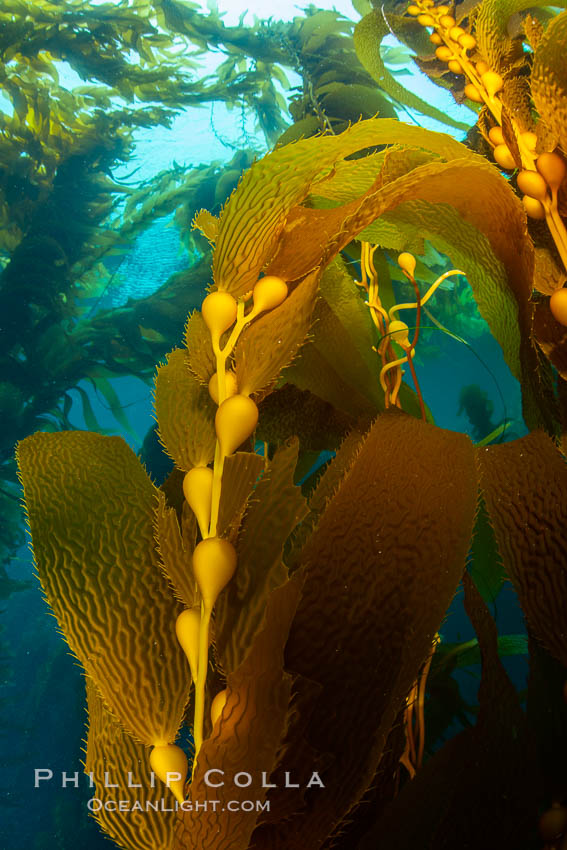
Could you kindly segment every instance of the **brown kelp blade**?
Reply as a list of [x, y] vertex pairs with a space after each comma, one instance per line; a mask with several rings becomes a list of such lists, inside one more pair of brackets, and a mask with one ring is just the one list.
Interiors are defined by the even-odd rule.
[[512, 847], [523, 850], [537, 846], [535, 831], [538, 810], [539, 782], [534, 748], [517, 693], [499, 658], [496, 624], [469, 576], [464, 575], [465, 607], [477, 633], [482, 659], [482, 676], [478, 695], [479, 710], [476, 724], [453, 738], [424, 765], [413, 780], [406, 783], [399, 795], [361, 843], [359, 850], [403, 850], [416, 846], [428, 850], [443, 850]]
[[[266, 797], [267, 789], [262, 773], [268, 777], [274, 764], [286, 717], [292, 679], [283, 669], [283, 650], [300, 592], [300, 582], [292, 579], [274, 591], [268, 601], [263, 620], [249, 653], [238, 669], [229, 675], [227, 685], [227, 701], [221, 716], [214, 727], [210, 738], [205, 741], [199, 753], [197, 769], [190, 790], [190, 810], [180, 813], [173, 850], [192, 850], [196, 848], [215, 850], [247, 850], [251, 835]], [[218, 801], [216, 807], [211, 804], [213, 800]]]
[[282, 561], [284, 544], [294, 529], [307, 514], [307, 508], [299, 487], [293, 485], [293, 480], [298, 454], [298, 441], [295, 439], [277, 450], [266, 473], [258, 483], [242, 525], [237, 544], [239, 564], [234, 578], [218, 600], [215, 621], [216, 648], [223, 667], [229, 673], [235, 671], [249, 652], [263, 619], [267, 600], [272, 591], [287, 580], [287, 570]]
[[38, 433], [18, 444], [18, 460], [38, 572], [46, 598], [70, 647], [95, 683], [108, 707], [128, 732], [145, 744], [174, 741], [181, 722], [191, 680], [185, 658], [175, 638], [174, 624], [179, 609], [159, 568], [153, 528], [157, 491], [134, 453], [122, 439], [83, 432], [61, 432], [52, 434]]
[[[289, 795], [295, 795], [296, 815], [284, 823], [263, 826], [254, 834], [255, 848], [317, 849], [363, 795], [376, 770], [390, 729], [425, 658], [462, 573], [473, 527], [477, 486], [472, 444], [465, 436], [444, 431], [395, 411], [380, 415], [366, 437], [300, 557], [305, 582], [286, 651], [286, 668], [321, 688], [303, 741], [286, 740], [278, 769], [305, 776], [313, 768], [305, 762], [305, 752], [316, 751], [318, 763], [327, 764], [322, 776], [326, 786], [324, 795], [312, 790], [271, 791], [272, 810], [278, 812], [278, 793], [284, 808], [289, 808]], [[298, 680], [296, 699], [302, 701], [302, 679]]]
[[567, 639], [565, 627], [565, 613], [567, 609], [567, 541], [565, 534], [567, 519], [567, 465], [551, 439], [541, 432], [535, 432], [511, 443], [477, 450], [484, 499], [504, 566], [515, 587], [530, 630], [552, 655], [567, 667]]

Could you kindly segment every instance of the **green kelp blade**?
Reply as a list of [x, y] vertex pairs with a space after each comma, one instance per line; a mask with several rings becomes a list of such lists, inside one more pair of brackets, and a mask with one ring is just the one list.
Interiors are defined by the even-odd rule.
[[[378, 355], [372, 367], [372, 358], [364, 355], [361, 351], [361, 342], [366, 341], [372, 355], [371, 347], [378, 337], [373, 340], [369, 334], [365, 340], [357, 340], [350, 332], [355, 323], [353, 315], [349, 317], [346, 310], [341, 311], [335, 302], [336, 312], [328, 301], [322, 297], [316, 306], [312, 345], [347, 385], [351, 393], [365, 400], [365, 407], [372, 415], [384, 409], [384, 396], [379, 382], [380, 362]], [[300, 362], [297, 369], [301, 369]]]
[[305, 451], [318, 453], [323, 450], [334, 450], [356, 422], [353, 418], [339, 411], [312, 392], [300, 390], [291, 383], [285, 383], [267, 396], [260, 404], [260, 417], [256, 432], [256, 439], [278, 446], [285, 442], [291, 433], [299, 438], [300, 451]]
[[236, 546], [238, 553], [238, 568], [233, 579], [219, 598], [216, 607], [215, 631], [217, 653], [226, 672], [234, 672], [246, 657], [252, 645], [263, 618], [267, 600], [273, 590], [287, 580], [287, 570], [282, 561], [284, 545], [290, 534], [307, 514], [307, 508], [299, 487], [293, 484], [298, 452], [298, 440], [294, 439], [276, 451], [267, 471], [257, 485], [241, 528]]
[[[474, 638], [469, 641], [459, 644], [442, 644], [437, 647], [431, 669], [432, 677], [448, 668], [450, 669], [466, 667], [481, 664], [482, 658], [478, 639]], [[505, 657], [523, 655], [528, 655], [528, 637], [524, 634], [511, 634], [498, 636], [498, 657]]]
[[[396, 119], [378, 119], [361, 122], [355, 126], [367, 125], [372, 132], [372, 136], [367, 142], [366, 146], [371, 147], [382, 145], [393, 145], [406, 147], [419, 148], [437, 155], [446, 160], [458, 159], [468, 156], [475, 161], [481, 158], [463, 144], [447, 134], [426, 129], [419, 126], [407, 124]], [[339, 161], [340, 168], [352, 167], [356, 170], [358, 160]], [[325, 184], [317, 182], [312, 189], [312, 194], [318, 194]], [[334, 173], [329, 177], [329, 185], [333, 185]], [[337, 182], [341, 181], [340, 172], [337, 171]], [[360, 145], [361, 151], [365, 145]], [[339, 160], [345, 160], [343, 155]]]
[[341, 119], [346, 122], [378, 116], [382, 118], [396, 118], [397, 114], [393, 104], [378, 88], [371, 83], [367, 85], [355, 83], [345, 83], [335, 80], [328, 83], [317, 86], [315, 90], [315, 95], [321, 104], [326, 115], [331, 116], [336, 121]]
[[153, 530], [157, 491], [133, 452], [122, 439], [77, 431], [32, 435], [19, 444], [17, 454], [38, 573], [46, 598], [70, 647], [100, 691], [105, 702], [122, 726], [144, 744], [174, 741], [183, 716], [190, 680], [186, 660], [175, 638], [174, 624], [181, 607], [176, 603], [159, 568]]
[[[412, 780], [406, 783], [397, 797], [358, 846], [360, 850], [406, 850], [411, 846], [425, 850], [452, 850], [463, 847], [527, 847], [533, 844], [527, 837], [535, 833], [541, 789], [534, 747], [518, 695], [499, 658], [496, 626], [486, 606], [469, 577], [464, 576], [465, 608], [477, 634], [482, 662], [481, 682], [478, 694], [479, 709], [476, 725], [455, 736], [427, 761]], [[474, 798], [475, 806], [469, 804]]]
[[326, 767], [323, 774], [324, 794], [312, 789], [274, 789], [269, 796], [274, 813], [295, 803], [295, 815], [284, 823], [260, 829], [254, 835], [254, 846], [261, 850], [319, 848], [366, 791], [376, 772], [388, 734], [423, 663], [462, 574], [473, 528], [477, 491], [473, 446], [466, 436], [436, 428], [397, 411], [387, 412], [377, 417], [299, 558], [304, 585], [286, 649], [286, 669], [302, 677], [297, 684], [297, 698], [301, 703], [302, 683], [315, 683], [321, 690], [301, 740], [287, 738], [277, 770], [305, 775], [304, 747], [311, 748]]
[[[247, 850], [259, 813], [257, 807], [227, 806], [229, 801], [264, 801], [267, 793], [266, 783], [262, 783], [262, 774], [271, 775], [285, 726], [291, 689], [291, 678], [284, 670], [284, 648], [290, 625], [299, 597], [300, 583], [294, 578], [272, 592], [261, 618], [260, 627], [245, 659], [227, 678], [227, 701], [221, 716], [199, 752], [197, 769], [189, 791], [193, 809], [180, 814], [172, 850], [187, 850], [191, 848], [210, 848], [216, 850]], [[204, 781], [207, 770], [224, 771], [224, 775], [215, 772], [210, 775], [210, 782], [225, 781], [214, 790], [214, 798], [220, 803], [214, 810], [210, 803], [213, 790]], [[251, 785], [235, 785], [232, 777], [242, 771], [251, 775]]]
[[117, 393], [110, 381], [103, 377], [92, 377], [93, 384], [96, 391], [101, 393], [106, 401], [109, 409], [116, 420], [121, 426], [126, 434], [132, 437], [139, 443], [143, 442], [130, 423]]
[[506, 576], [500, 555], [497, 548], [493, 530], [489, 520], [484, 503], [481, 499], [475, 522], [475, 526], [468, 567], [469, 573], [477, 589], [486, 603], [491, 605], [495, 602], [505, 580]]
[[[371, 321], [368, 308], [364, 304], [363, 295], [347, 272], [342, 262], [336, 260], [326, 268], [322, 280], [321, 297], [315, 307], [311, 339], [302, 350], [300, 358], [284, 371], [285, 379], [303, 391], [307, 390], [333, 405], [339, 414], [345, 413], [356, 419], [363, 417], [368, 422], [377, 413], [384, 409], [384, 396], [379, 380], [381, 362], [373, 348], [378, 342], [378, 333]], [[404, 410], [419, 417], [420, 413], [416, 395], [406, 384], [401, 384], [400, 399]]]
[[386, 67], [380, 53], [380, 45], [383, 39], [391, 34], [391, 30], [384, 16], [384, 6], [380, 10], [374, 9], [357, 24], [354, 31], [354, 43], [358, 58], [367, 71], [385, 92], [397, 102], [418, 112], [442, 123], [460, 130], [467, 130], [469, 125], [453, 118], [420, 98], [398, 82]]
[[155, 383], [155, 407], [159, 428], [159, 437], [168, 454], [180, 470], [187, 471], [195, 466], [205, 466], [213, 459], [216, 442], [214, 423], [216, 407], [211, 398], [206, 387], [202, 386], [190, 371], [186, 352], [177, 348], [168, 355], [167, 363], [158, 367]]
[[504, 567], [516, 590], [530, 630], [552, 655], [567, 667], [567, 637], [565, 627], [565, 612], [567, 608], [567, 540], [565, 533], [567, 522], [567, 467], [564, 459], [550, 438], [541, 432], [534, 432], [510, 443], [477, 450], [483, 495]]
[[309, 513], [297, 529], [292, 539], [290, 549], [287, 555], [287, 561], [291, 569], [295, 570], [298, 565], [298, 560], [301, 556], [301, 551], [317, 524], [328, 503], [338, 490], [364, 441], [365, 432], [360, 425], [353, 429], [345, 436], [332, 459], [327, 465], [310, 496], [308, 502]]
[[[326, 263], [379, 216], [395, 210], [401, 204], [412, 200], [453, 207], [457, 216], [464, 221], [463, 227], [471, 226], [485, 236], [492, 252], [505, 271], [505, 284], [496, 294], [507, 306], [514, 320], [504, 322], [504, 314], [494, 311], [501, 331], [495, 334], [507, 352], [507, 357], [512, 369], [520, 370], [523, 385], [525, 411], [529, 423], [536, 426], [544, 422], [549, 429], [554, 428], [553, 417], [548, 412], [548, 400], [541, 395], [540, 367], [530, 337], [533, 306], [530, 302], [534, 268], [534, 251], [527, 234], [523, 207], [505, 179], [482, 157], [469, 153], [448, 162], [435, 161], [413, 168], [406, 174], [384, 184], [379, 174], [364, 196], [335, 209], [296, 208], [290, 215], [279, 240], [277, 252], [268, 268], [274, 273], [297, 273], [300, 266], [311, 267], [319, 263]], [[319, 231], [317, 238], [297, 246], [297, 228], [302, 232]], [[420, 131], [425, 145], [431, 133]], [[378, 136], [384, 122], [376, 121]], [[321, 233], [336, 235], [323, 239]]]
[[[319, 350], [317, 335], [317, 325], [315, 325], [313, 339], [302, 348], [301, 356], [283, 372], [283, 379], [304, 391], [310, 391], [330, 404], [338, 411], [356, 419], [363, 418], [368, 423], [376, 412], [375, 406], [363, 395], [349, 385], [346, 379], [340, 373], [342, 369], [342, 364], [331, 364], [323, 352]], [[346, 332], [342, 331], [341, 342], [346, 336]], [[335, 357], [340, 353], [335, 349]]]
[[[171, 847], [175, 828], [174, 796], [156, 775], [152, 778], [147, 748], [126, 733], [107, 708], [94, 683], [87, 677], [86, 681], [88, 720], [88, 730], [85, 769], [85, 773], [91, 774], [94, 781], [93, 797], [102, 802], [101, 808], [93, 810], [93, 816], [101, 828], [117, 846], [129, 850], [163, 850]], [[126, 805], [121, 811], [117, 800], [125, 801]], [[151, 807], [146, 810], [146, 803], [157, 805], [157, 810]], [[163, 811], [159, 809], [161, 800], [164, 801]]]
[[476, 443], [479, 448], [495, 442], [500, 442], [500, 439], [511, 426], [512, 424], [510, 421], [506, 420], [499, 424], [496, 428], [483, 438]]

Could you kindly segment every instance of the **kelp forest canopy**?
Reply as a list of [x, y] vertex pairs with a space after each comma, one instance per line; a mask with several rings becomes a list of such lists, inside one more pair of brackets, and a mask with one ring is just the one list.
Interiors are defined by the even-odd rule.
[[[566, 544], [567, 469], [567, 10], [524, 0], [465, 0], [461, 3], [353, 1], [352, 17], [311, 4], [286, 22], [273, 17], [228, 25], [213, 2], [205, 10], [185, 0], [128, 0], [96, 4], [82, 0], [5, 0], [0, 10], [0, 484], [2, 597], [27, 587], [8, 565], [23, 541], [22, 492], [42, 591], [87, 679], [88, 729], [86, 765], [99, 785], [106, 765], [181, 777], [170, 790], [179, 803], [206, 799], [205, 769], [224, 765], [303, 777], [297, 790], [254, 790], [272, 810], [96, 817], [103, 832], [125, 850], [249, 847], [277, 850], [512, 847], [563, 850], [567, 809], [561, 749], [567, 743]], [[152, 391], [156, 422], [132, 450], [114, 433], [133, 434], [116, 378], [136, 377]], [[526, 630], [500, 633], [497, 603], [512, 587]], [[445, 640], [445, 617], [457, 593], [474, 638]], [[192, 115], [223, 148], [220, 158], [194, 157]], [[436, 376], [442, 362], [456, 391], [451, 431], [436, 416], [447, 390]], [[160, 139], [156, 168], [139, 165], [141, 139]], [[530, 668], [527, 689], [510, 678], [506, 663], [520, 659]], [[145, 244], [152, 281], [145, 290], [133, 253]], [[184, 119], [183, 159], [170, 157], [166, 148]], [[304, 784], [308, 768], [327, 780], [324, 794]], [[501, 374], [517, 389], [518, 404], [509, 403], [499, 384]], [[100, 426], [95, 401], [112, 412], [115, 428]], [[481, 664], [479, 695], [462, 682]], [[232, 115], [232, 136], [218, 127], [220, 113]], [[245, 801], [253, 792], [230, 788]]]

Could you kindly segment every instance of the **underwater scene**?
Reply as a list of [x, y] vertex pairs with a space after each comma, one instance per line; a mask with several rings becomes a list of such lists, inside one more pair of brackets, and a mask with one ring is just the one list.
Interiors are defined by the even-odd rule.
[[567, 4], [522, 0], [338, 0], [306, 5], [239, 0], [3, 0], [0, 10], [0, 535], [2, 776], [0, 850], [567, 850]]

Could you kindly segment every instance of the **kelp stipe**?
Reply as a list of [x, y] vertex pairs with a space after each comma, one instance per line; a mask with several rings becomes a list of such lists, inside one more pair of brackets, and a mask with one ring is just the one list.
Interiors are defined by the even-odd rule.
[[[176, 511], [121, 440], [82, 433], [37, 434], [19, 443], [18, 456], [39, 576], [63, 631], [90, 678], [89, 764], [114, 762], [123, 769], [137, 759], [176, 783], [174, 794], [192, 804], [136, 832], [128, 827], [130, 812], [100, 820], [115, 842], [132, 849], [155, 846], [184, 850], [208, 843], [211, 848], [315, 848], [339, 841], [371, 786], [377, 793], [391, 782], [381, 768], [406, 757], [404, 735], [393, 735], [415, 683], [422, 681], [441, 622], [465, 570], [481, 495], [505, 567], [525, 604], [531, 631], [563, 663], [565, 647], [557, 616], [550, 624], [545, 606], [564, 604], [567, 587], [557, 567], [567, 555], [564, 533], [567, 469], [551, 438], [540, 431], [504, 446], [475, 448], [467, 437], [421, 421], [419, 399], [403, 382], [398, 395], [403, 411], [387, 404], [376, 367], [377, 328], [337, 253], [354, 239], [366, 240], [379, 217], [397, 209], [417, 228], [426, 209], [431, 230], [451, 222], [478, 237], [486, 251], [478, 262], [460, 262], [488, 321], [521, 379], [529, 421], [558, 428], [554, 406], [540, 388], [528, 320], [531, 247], [523, 228], [522, 207], [507, 182], [480, 157], [441, 135], [377, 119], [358, 123], [340, 135], [307, 139], [271, 152], [247, 171], [217, 219], [202, 212], [194, 222], [213, 244], [213, 284], [201, 307], [187, 321], [184, 348], [174, 350], [156, 374], [155, 405], [161, 441], [182, 475], [184, 506]], [[301, 407], [306, 392], [314, 410], [332, 410], [324, 447], [337, 453], [307, 498], [293, 482], [311, 436]], [[483, 676], [511, 705], [510, 686], [495, 657], [495, 628], [472, 586], [467, 586], [469, 607], [483, 652]], [[422, 846], [439, 846], [436, 834], [446, 815], [445, 791], [452, 767], [453, 742], [440, 753], [440, 794], [427, 802], [431, 829]], [[491, 828], [499, 839], [523, 839], [526, 819], [537, 817], [538, 790]], [[395, 846], [402, 816], [395, 805], [387, 813], [380, 808], [363, 841]], [[183, 740], [176, 740], [185, 716], [192, 678], [196, 752], [190, 784], [184, 782]], [[502, 717], [479, 723], [461, 751], [487, 750]], [[520, 773], [487, 757], [479, 776], [487, 765], [512, 801]], [[262, 421], [273, 397], [292, 400], [276, 433]], [[225, 770], [226, 784], [214, 790], [219, 806], [196, 809], [210, 797], [206, 771]], [[409, 134], [420, 155], [399, 147], [349, 158], [387, 142], [406, 142]], [[427, 764], [401, 789], [398, 799], [418, 793]], [[545, 593], [534, 605], [526, 591], [536, 571]], [[264, 457], [253, 452], [255, 428], [270, 445]], [[270, 803], [269, 811], [227, 805], [253, 799]], [[502, 236], [501, 220], [518, 236], [513, 245]], [[546, 544], [534, 562], [532, 554], [544, 527]], [[524, 766], [512, 734], [506, 749]], [[252, 778], [244, 787], [230, 778], [243, 771]], [[113, 792], [98, 781], [97, 794], [104, 801]], [[459, 780], [458, 793], [469, 794], [469, 785]], [[525, 516], [532, 532], [524, 539]]]

